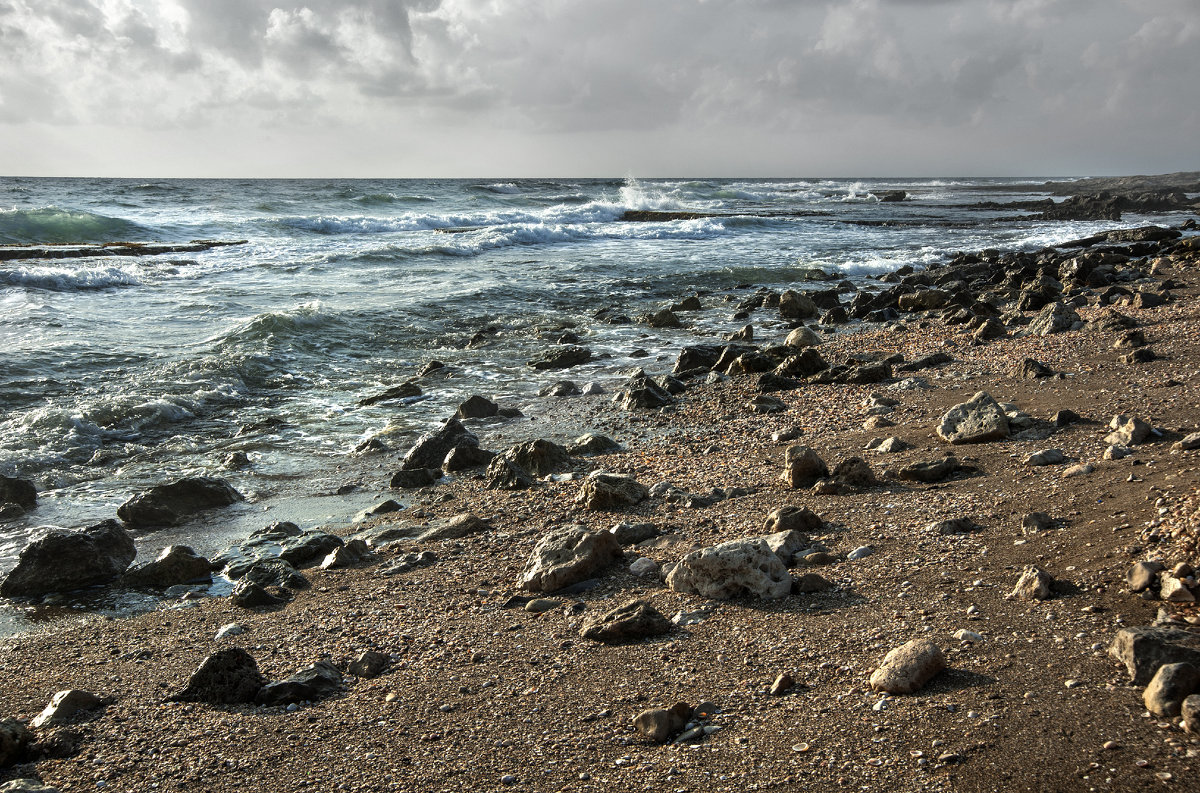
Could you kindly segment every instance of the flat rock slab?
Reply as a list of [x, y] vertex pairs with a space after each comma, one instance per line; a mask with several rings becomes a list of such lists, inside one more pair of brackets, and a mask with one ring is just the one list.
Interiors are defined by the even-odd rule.
[[895, 694], [910, 694], [922, 688], [936, 675], [947, 667], [945, 655], [938, 646], [927, 640], [915, 639], [889, 652], [869, 678], [872, 690]]
[[544, 536], [535, 547], [519, 581], [521, 588], [531, 591], [544, 592], [553, 592], [594, 576], [608, 567], [622, 555], [621, 545], [611, 532], [594, 532], [581, 525], [557, 529]]
[[689, 553], [672, 569], [665, 582], [673, 590], [715, 599], [727, 599], [740, 596], [753, 596], [765, 599], [778, 599], [790, 594], [792, 583], [791, 578], [784, 564], [764, 538], [749, 538], [724, 543]]
[[978, 392], [968, 401], [954, 406], [943, 415], [936, 431], [943, 440], [955, 445], [979, 443], [1003, 439], [1008, 437], [1010, 433], [1009, 423], [1005, 412], [998, 402], [986, 392]]
[[581, 631], [581, 637], [601, 642], [612, 643], [634, 641], [667, 633], [673, 629], [674, 625], [651, 604], [644, 600], [634, 600], [586, 621]]
[[1165, 626], [1146, 626], [1122, 629], [1118, 632], [1109, 650], [1111, 656], [1126, 666], [1132, 684], [1141, 686], [1148, 684], [1161, 665], [1173, 663], [1188, 663], [1200, 667], [1200, 632]]

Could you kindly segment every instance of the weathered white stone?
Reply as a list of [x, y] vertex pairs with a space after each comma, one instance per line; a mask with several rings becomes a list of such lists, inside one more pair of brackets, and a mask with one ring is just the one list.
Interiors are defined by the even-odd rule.
[[58, 691], [43, 711], [30, 722], [30, 726], [35, 729], [48, 725], [64, 722], [81, 712], [94, 709], [102, 705], [104, 701], [95, 694], [83, 690], [73, 689]]
[[552, 592], [591, 577], [613, 563], [622, 553], [620, 544], [612, 534], [606, 531], [593, 533], [584, 526], [570, 526], [555, 530], [544, 536], [535, 547], [519, 582], [522, 588], [533, 591]]
[[766, 599], [782, 598], [790, 592], [792, 582], [785, 566], [763, 538], [749, 538], [728, 542], [696, 551], [684, 556], [667, 577], [666, 583], [673, 590], [716, 599], [726, 599], [743, 595], [751, 595]]
[[1022, 573], [1009, 597], [1024, 600], [1044, 600], [1051, 597], [1054, 580], [1048, 573], [1035, 566], [1029, 566]]
[[943, 415], [936, 431], [941, 438], [953, 444], [979, 443], [1006, 438], [1010, 433], [1009, 423], [1004, 410], [987, 392], [977, 392], [969, 401], [954, 406]]
[[931, 642], [923, 639], [915, 639], [889, 652], [870, 677], [870, 685], [873, 690], [894, 694], [909, 694], [918, 690], [937, 674], [946, 668], [947, 664], [945, 656], [941, 649]]

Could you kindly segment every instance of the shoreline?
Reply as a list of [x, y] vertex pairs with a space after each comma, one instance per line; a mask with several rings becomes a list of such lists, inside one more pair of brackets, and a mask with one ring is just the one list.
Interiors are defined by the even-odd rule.
[[[1200, 778], [1200, 741], [1166, 721], [1141, 718], [1141, 695], [1106, 652], [1119, 627], [1152, 624], [1162, 603], [1135, 597], [1122, 584], [1127, 567], [1155, 551], [1142, 533], [1183, 505], [1200, 484], [1195, 451], [1171, 455], [1170, 444], [1196, 430], [1200, 319], [1200, 262], [1194, 252], [1162, 267], [1155, 278], [1179, 283], [1162, 306], [1117, 309], [1136, 320], [1159, 359], [1123, 364], [1111, 330], [1077, 329], [1042, 337], [1014, 336], [972, 344], [975, 328], [945, 322], [935, 310], [906, 312], [896, 326], [828, 338], [817, 348], [831, 364], [868, 352], [914, 360], [939, 351], [954, 361], [864, 385], [812, 383], [770, 394], [786, 404], [783, 413], [752, 413], [745, 406], [761, 393], [752, 374], [703, 385], [694, 378], [678, 402], [660, 411], [621, 411], [605, 396], [562, 399], [543, 418], [511, 427], [531, 441], [545, 425], [606, 430], [626, 448], [610, 455], [575, 458], [573, 481], [543, 482], [525, 491], [488, 490], [472, 473], [417, 494], [407, 510], [371, 521], [377, 529], [421, 511], [428, 526], [466, 510], [490, 522], [489, 530], [454, 540], [405, 544], [347, 570], [305, 570], [313, 585], [279, 608], [249, 611], [212, 598], [116, 621], [98, 620], [4, 640], [0, 715], [30, 719], [62, 688], [83, 688], [116, 700], [95, 715], [38, 734], [50, 756], [0, 772], [0, 779], [36, 775], [62, 790], [147, 790], [151, 775], [178, 790], [395, 790], [459, 788], [539, 790], [680, 789], [869, 788], [899, 790], [1085, 789], [1132, 790]], [[763, 533], [764, 517], [785, 504], [808, 506], [825, 521], [812, 540], [827, 546], [830, 563], [796, 567], [826, 577], [833, 590], [774, 599], [707, 600], [627, 572], [638, 555], [668, 566], [694, 548]], [[348, 677], [338, 695], [294, 708], [164, 703], [209, 653], [232, 645], [246, 648], [267, 677], [278, 680], [323, 657], [342, 665], [368, 649], [391, 656], [381, 677]], [[599, 584], [540, 613], [504, 607], [535, 544], [546, 531], [579, 522], [599, 532], [621, 521], [654, 523], [662, 533], [601, 575]], [[981, 389], [1019, 407], [1046, 436], [951, 447], [932, 433], [940, 415]], [[656, 497], [617, 512], [589, 511], [574, 503], [583, 475], [599, 468], [705, 495], [717, 487], [751, 490], [698, 508]], [[652, 640], [612, 646], [579, 637], [582, 620], [634, 598], [647, 598], [664, 614], [703, 612], [698, 621]], [[889, 650], [917, 637], [932, 637], [946, 653], [950, 667], [914, 695], [882, 697], [869, 691], [868, 674]], [[832, 495], [788, 488], [779, 478], [790, 443], [810, 445], [829, 463], [863, 456], [881, 482]], [[639, 712], [681, 701], [715, 703], [714, 732], [695, 744], [651, 745], [629, 723]], [[1103, 460], [1110, 417], [1136, 415], [1164, 431], [1124, 460]], [[885, 470], [947, 454], [974, 470], [933, 485], [888, 478]], [[1054, 598], [1033, 602], [1005, 599], [1024, 566], [1040, 564], [1064, 584]], [[1029, 467], [1023, 458], [1051, 445], [1094, 472], [1063, 479], [1064, 465]], [[434, 550], [439, 560], [394, 576], [380, 575], [386, 562], [418, 550]], [[900, 401], [884, 417], [895, 425], [866, 430], [876, 392]], [[1027, 355], [1066, 377], [1024, 380], [1014, 368]], [[954, 535], [928, 531], [931, 521], [970, 516], [979, 529]], [[894, 455], [863, 451], [867, 441], [888, 434], [912, 445]], [[1021, 517], [1037, 510], [1052, 514], [1052, 528], [1027, 534]], [[1066, 408], [1086, 421], [1054, 429], [1047, 418]], [[386, 476], [396, 463], [391, 454], [360, 463]], [[247, 629], [240, 637], [213, 639], [219, 627], [235, 621]], [[783, 672], [799, 683], [780, 696], [768, 692]], [[799, 423], [804, 435], [780, 444], [770, 435]], [[923, 377], [930, 388], [889, 389], [906, 377]], [[1099, 306], [1076, 307], [1084, 322], [1105, 313]], [[852, 561], [847, 554], [868, 545], [873, 553]], [[954, 640], [960, 629], [978, 633], [979, 640]]]

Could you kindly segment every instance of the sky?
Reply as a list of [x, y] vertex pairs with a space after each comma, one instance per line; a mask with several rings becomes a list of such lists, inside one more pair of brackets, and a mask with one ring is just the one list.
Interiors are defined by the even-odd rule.
[[0, 175], [171, 177], [937, 176], [1098, 175], [1200, 170], [1200, 0], [409, 0], [0, 0]]

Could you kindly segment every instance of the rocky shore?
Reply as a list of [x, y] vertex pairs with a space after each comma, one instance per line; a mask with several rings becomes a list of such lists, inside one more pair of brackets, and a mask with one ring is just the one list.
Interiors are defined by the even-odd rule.
[[[241, 495], [218, 480], [167, 483], [124, 504], [115, 520], [29, 548], [0, 590], [33, 604], [46, 592], [46, 570], [74, 558], [81, 578], [54, 586], [106, 585], [173, 593], [162, 609], [130, 618], [57, 622], [0, 647], [0, 782], [0, 790], [116, 791], [657, 790], [1193, 790], [1200, 777], [1200, 668], [1200, 589], [1193, 566], [1200, 564], [1200, 239], [1183, 215], [1178, 226], [1115, 231], [1039, 252], [972, 251], [926, 271], [899, 270], [868, 291], [829, 279], [779, 293], [763, 289], [689, 296], [641, 320], [648, 328], [686, 326], [691, 311], [730, 311], [748, 323], [733, 339], [699, 339], [674, 361], [631, 357], [620, 393], [568, 381], [573, 366], [593, 358], [582, 335], [568, 334], [529, 364], [558, 378], [533, 421], [481, 394], [409, 449], [368, 442], [342, 472], [347, 484], [389, 493], [347, 533], [274, 523], [212, 561], [178, 547], [133, 568], [127, 532], [184, 521], [215, 521]], [[230, 597], [202, 597], [195, 583], [220, 572], [235, 582]], [[37, 496], [17, 480], [4, 480], [1, 500], [26, 509]], [[395, 391], [397, 400], [420, 396], [416, 382]]]

